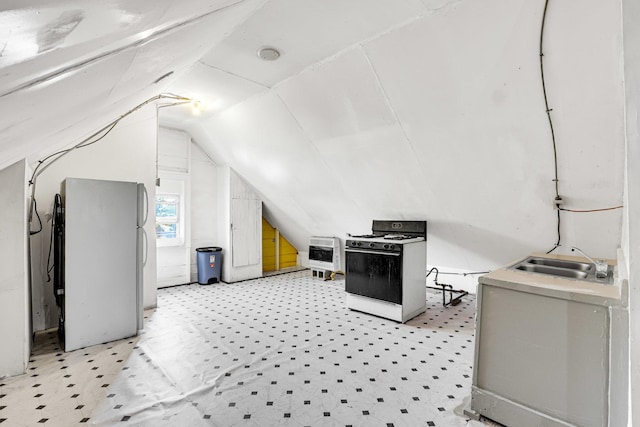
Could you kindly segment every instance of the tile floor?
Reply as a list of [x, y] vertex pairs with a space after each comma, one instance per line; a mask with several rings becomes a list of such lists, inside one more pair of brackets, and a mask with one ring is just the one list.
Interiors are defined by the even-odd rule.
[[158, 309], [146, 312], [144, 331], [137, 337], [65, 353], [58, 348], [55, 330], [38, 333], [27, 375], [0, 380], [0, 426], [136, 425], [197, 426], [479, 426], [484, 424], [456, 415], [454, 411], [470, 393], [475, 303], [473, 296], [465, 296], [459, 306], [442, 308], [440, 292], [428, 293], [427, 312], [404, 324], [345, 309], [344, 276], [337, 275], [335, 282], [312, 278], [309, 269], [292, 273], [237, 283], [202, 286], [196, 284], [159, 290]]

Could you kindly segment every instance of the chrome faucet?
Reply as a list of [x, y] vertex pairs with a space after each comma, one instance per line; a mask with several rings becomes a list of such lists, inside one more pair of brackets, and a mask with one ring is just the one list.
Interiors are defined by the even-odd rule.
[[594, 264], [596, 271], [595, 273], [597, 278], [606, 278], [607, 274], [608, 265], [606, 261], [601, 259], [596, 261], [589, 256], [580, 249], [576, 247], [571, 247], [571, 251], [577, 251]]

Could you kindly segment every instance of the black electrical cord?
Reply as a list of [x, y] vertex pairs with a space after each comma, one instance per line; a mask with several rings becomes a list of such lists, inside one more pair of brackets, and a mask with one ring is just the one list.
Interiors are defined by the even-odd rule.
[[37, 203], [35, 199], [33, 199], [33, 203], [32, 206], [38, 220], [39, 224], [39, 229], [35, 231], [31, 231], [31, 229], [29, 233], [31, 235], [33, 235], [37, 234], [41, 232], [43, 228], [43, 225], [39, 214], [37, 210]]
[[100, 137], [92, 141], [83, 142], [77, 145], [70, 148], [53, 153], [38, 161], [38, 163], [33, 172], [29, 184], [32, 184], [40, 166], [50, 159], [55, 156], [63, 155], [67, 153], [76, 149], [83, 148], [89, 146], [98, 142], [107, 136], [113, 129], [117, 125], [119, 121], [116, 121], [109, 127], [106, 130]]
[[553, 247], [548, 251], [545, 253], [549, 254], [559, 247], [560, 247], [561, 237], [561, 222], [560, 209], [558, 209], [557, 212], [557, 240]]
[[[431, 273], [435, 271], [435, 276], [434, 281], [435, 285], [440, 287], [440, 288], [426, 285], [426, 288], [430, 289], [434, 289], [442, 292], [442, 303], [444, 307], [451, 305], [456, 305], [460, 302], [462, 297], [468, 295], [468, 291], [453, 289], [453, 286], [449, 284], [439, 283], [438, 278], [439, 271], [436, 267], [432, 267], [426, 275], [427, 279]], [[449, 302], [446, 302], [446, 292], [449, 292]], [[452, 298], [454, 293], [459, 294], [456, 298]], [[460, 273], [440, 273], [443, 274], [462, 274]], [[467, 273], [470, 274], [478, 274], [474, 272], [475, 273]]]
[[56, 194], [53, 199], [53, 215], [51, 218], [51, 237], [49, 240], [49, 253], [47, 256], [47, 282], [51, 282], [51, 273], [56, 267], [55, 256], [52, 264], [51, 260], [51, 255], [54, 249], [53, 248], [57, 232], [60, 224], [58, 224], [59, 213], [62, 209], [62, 197], [60, 194]]
[[[53, 157], [58, 156], [53, 161], [65, 154], [73, 150], [87, 147], [98, 142], [107, 136], [119, 122], [119, 119], [106, 129], [106, 130], [101, 136], [94, 140], [81, 143], [71, 148], [59, 151], [48, 156], [38, 161], [37, 165], [34, 169], [31, 179], [29, 182], [31, 186], [40, 166]], [[30, 231], [30, 235], [34, 235], [40, 233], [43, 229], [42, 221], [37, 210], [37, 203], [35, 197], [33, 199], [33, 209], [36, 216], [39, 222], [39, 229], [34, 231]], [[48, 281], [50, 281], [50, 278], [48, 274]]]
[[52, 265], [51, 261], [51, 257], [53, 250], [54, 238], [56, 231], [57, 222], [56, 217], [56, 212], [62, 207], [61, 194], [56, 194], [54, 198], [53, 211], [51, 230], [50, 243], [48, 255], [47, 260], [47, 282], [51, 282], [51, 273], [55, 267], [55, 261]]
[[440, 272], [437, 267], [433, 267], [427, 272], [426, 277], [429, 277], [431, 273], [435, 271], [435, 275], [434, 282], [436, 282], [437, 284], [438, 275], [457, 275], [464, 276], [482, 274], [486, 274], [492, 272], [490, 271], [486, 271], [464, 272], [462, 273], [458, 272]]
[[[549, 106], [546, 88], [545, 78], [544, 74], [543, 49], [544, 31], [548, 6], [549, 0], [545, 0], [544, 8], [541, 25], [539, 47], [539, 54], [541, 78], [545, 107], [551, 133], [554, 158], [554, 174], [555, 200], [561, 200], [559, 193], [558, 164], [557, 146], [551, 113], [552, 109]], [[557, 240], [553, 248], [546, 253], [551, 253], [561, 245], [561, 220], [560, 211], [558, 208], [557, 213]]]
[[[31, 203], [29, 215], [29, 222], [30, 224], [34, 213], [38, 219], [40, 225], [38, 230], [28, 232], [31, 236], [42, 232], [42, 222], [36, 208], [35, 189], [36, 178], [48, 167], [54, 162], [75, 149], [84, 148], [96, 143], [108, 135], [116, 126], [124, 118], [153, 101], [161, 99], [170, 99], [177, 102], [168, 105], [178, 105], [190, 102], [193, 100], [171, 93], [163, 93], [150, 98], [136, 106], [87, 138], [74, 146], [70, 148], [53, 153], [38, 161], [38, 163], [33, 172], [31, 178], [28, 183], [32, 188]], [[49, 161], [42, 171], [39, 171], [40, 167], [48, 161]]]
[[541, 76], [541, 80], [546, 112], [547, 113], [549, 125], [551, 133], [554, 158], [554, 178], [556, 198], [559, 198], [558, 169], [557, 147], [552, 119], [550, 114], [552, 110], [549, 106], [546, 88], [545, 75], [544, 76], [543, 50], [544, 30], [549, 0], [545, 0], [545, 4], [543, 14], [540, 34], [539, 53]]
[[[542, 87], [545, 104], [545, 107], [551, 133], [554, 158], [554, 172], [555, 200], [560, 201], [562, 200], [559, 194], [558, 161], [557, 146], [551, 113], [552, 109], [549, 106], [544, 73], [543, 50], [544, 31], [548, 6], [549, 0], [545, 0], [540, 33], [539, 52], [541, 76]], [[556, 207], [557, 223], [557, 240], [553, 247], [545, 253], [549, 254], [561, 246], [561, 211], [578, 213], [607, 211], [621, 208], [624, 206], [619, 206], [596, 209], [590, 209], [582, 210], [562, 208], [559, 206]]]
[[487, 271], [466, 272], [461, 273], [459, 272], [439, 272], [440, 275], [452, 275], [465, 276], [471, 275], [486, 274], [492, 272], [487, 270]]
[[426, 275], [426, 277], [429, 277], [430, 274], [435, 271], [435, 275], [434, 282], [438, 283], [437, 282], [438, 274], [439, 274], [439, 270], [435, 267], [434, 267], [429, 270], [429, 271]]

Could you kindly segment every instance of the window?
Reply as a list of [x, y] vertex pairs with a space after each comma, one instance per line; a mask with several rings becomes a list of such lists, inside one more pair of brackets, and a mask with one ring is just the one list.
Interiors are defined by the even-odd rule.
[[182, 239], [180, 221], [180, 195], [174, 194], [158, 193], [156, 196], [155, 208], [156, 218], [156, 233], [157, 239], [162, 240], [168, 243], [172, 240], [177, 244]]

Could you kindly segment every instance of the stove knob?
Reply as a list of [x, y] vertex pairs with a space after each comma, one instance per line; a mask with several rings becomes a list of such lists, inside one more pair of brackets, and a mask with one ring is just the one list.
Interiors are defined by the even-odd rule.
[[371, 242], [369, 245], [370, 248], [374, 248], [375, 247], [375, 243]]
[[362, 246], [362, 242], [357, 242], [357, 244], [356, 242], [357, 246]]
[[388, 244], [384, 244], [383, 247], [385, 249], [390, 249], [391, 247], [392, 246]]

